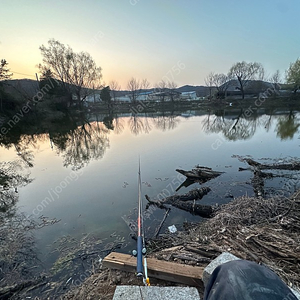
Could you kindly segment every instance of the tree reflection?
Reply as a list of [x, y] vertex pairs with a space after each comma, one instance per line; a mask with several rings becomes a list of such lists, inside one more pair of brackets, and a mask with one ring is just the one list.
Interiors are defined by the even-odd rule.
[[14, 161], [12, 162], [0, 162], [0, 211], [5, 212], [14, 206], [18, 199], [18, 187], [27, 185], [33, 180], [29, 178], [29, 174], [23, 172], [22, 161]]
[[155, 118], [154, 119], [155, 127], [163, 131], [172, 130], [176, 128], [180, 122], [180, 119], [173, 115], [165, 116], [167, 115], [161, 115], [163, 116], [158, 116]]
[[299, 120], [291, 110], [290, 113], [286, 116], [280, 117], [278, 121], [276, 131], [277, 129], [277, 136], [281, 138], [281, 140], [293, 139], [294, 135], [297, 133], [299, 126], [300, 128], [300, 124]]
[[108, 135], [109, 131], [103, 123], [99, 122], [95, 122], [91, 123], [86, 123], [74, 129], [63, 135], [60, 134], [56, 135], [55, 134], [51, 136], [53, 142], [62, 156], [64, 160], [64, 167], [72, 166], [73, 170], [77, 170], [88, 164], [91, 159], [97, 159], [102, 158], [105, 152], [107, 147], [109, 147], [109, 142]]
[[123, 118], [121, 118], [117, 116], [116, 116], [113, 121], [114, 131], [117, 134], [121, 134], [123, 132], [124, 128], [124, 122]]
[[34, 242], [33, 237], [30, 233], [30, 230], [34, 228], [34, 222], [18, 211], [15, 204], [18, 202], [18, 187], [24, 186], [31, 182], [30, 174], [25, 172], [25, 168], [29, 166], [21, 159], [13, 161], [0, 163], [0, 237], [0, 255], [1, 259], [0, 266], [0, 278], [1, 286], [3, 286], [15, 283], [23, 279], [28, 279], [29, 272], [29, 268], [34, 266], [37, 262], [36, 252], [34, 250]]
[[209, 113], [204, 119], [202, 123], [203, 128], [205, 132], [214, 133], [222, 133], [224, 137], [228, 140], [232, 141], [241, 140], [245, 140], [250, 138], [254, 135], [257, 128], [257, 116], [255, 115], [251, 116], [251, 118], [245, 118], [242, 108], [236, 116], [229, 116], [231, 117], [225, 115], [225, 111], [218, 111], [216, 115], [212, 115]]
[[141, 133], [148, 133], [150, 132], [152, 128], [150, 123], [149, 122], [149, 118], [145, 117], [141, 117], [134, 113], [133, 113], [129, 119], [129, 127], [131, 132], [135, 135], [137, 135]]

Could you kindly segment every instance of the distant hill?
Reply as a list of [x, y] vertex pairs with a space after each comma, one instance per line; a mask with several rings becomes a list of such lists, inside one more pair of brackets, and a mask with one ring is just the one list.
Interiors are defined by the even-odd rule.
[[6, 80], [4, 84], [5, 90], [8, 94], [12, 95], [16, 98], [18, 98], [23, 95], [29, 98], [32, 98], [38, 91], [38, 84], [36, 80], [26, 79], [17, 79], [15, 80]]

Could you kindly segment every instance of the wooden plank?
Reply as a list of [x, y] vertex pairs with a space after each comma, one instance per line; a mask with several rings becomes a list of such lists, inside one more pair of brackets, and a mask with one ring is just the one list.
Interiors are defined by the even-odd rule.
[[[163, 261], [152, 258], [147, 258], [148, 276], [168, 281], [180, 283], [185, 284], [192, 286], [203, 286], [202, 277], [203, 270], [204, 268]], [[121, 270], [133, 273], [136, 272], [136, 258], [131, 255], [113, 252], [106, 256], [103, 261], [103, 265], [109, 268]]]

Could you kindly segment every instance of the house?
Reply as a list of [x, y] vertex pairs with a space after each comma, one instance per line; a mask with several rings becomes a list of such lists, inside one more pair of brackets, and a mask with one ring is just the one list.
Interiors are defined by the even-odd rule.
[[197, 96], [196, 91], [191, 91], [187, 92], [182, 92], [181, 95], [181, 99], [192, 100], [197, 100]]
[[100, 97], [100, 93], [99, 92], [95, 92], [95, 93], [90, 94], [86, 96], [85, 101], [86, 102], [90, 103], [94, 103], [102, 101]]

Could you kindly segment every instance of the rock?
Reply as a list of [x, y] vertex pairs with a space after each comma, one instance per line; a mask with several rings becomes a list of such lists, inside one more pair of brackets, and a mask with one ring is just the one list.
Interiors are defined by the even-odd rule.
[[241, 259], [227, 252], [224, 252], [216, 258], [204, 269], [202, 278], [204, 285], [205, 286], [206, 286], [208, 282], [211, 275], [215, 269], [216, 268], [220, 265], [221, 265], [230, 261], [237, 260]]

